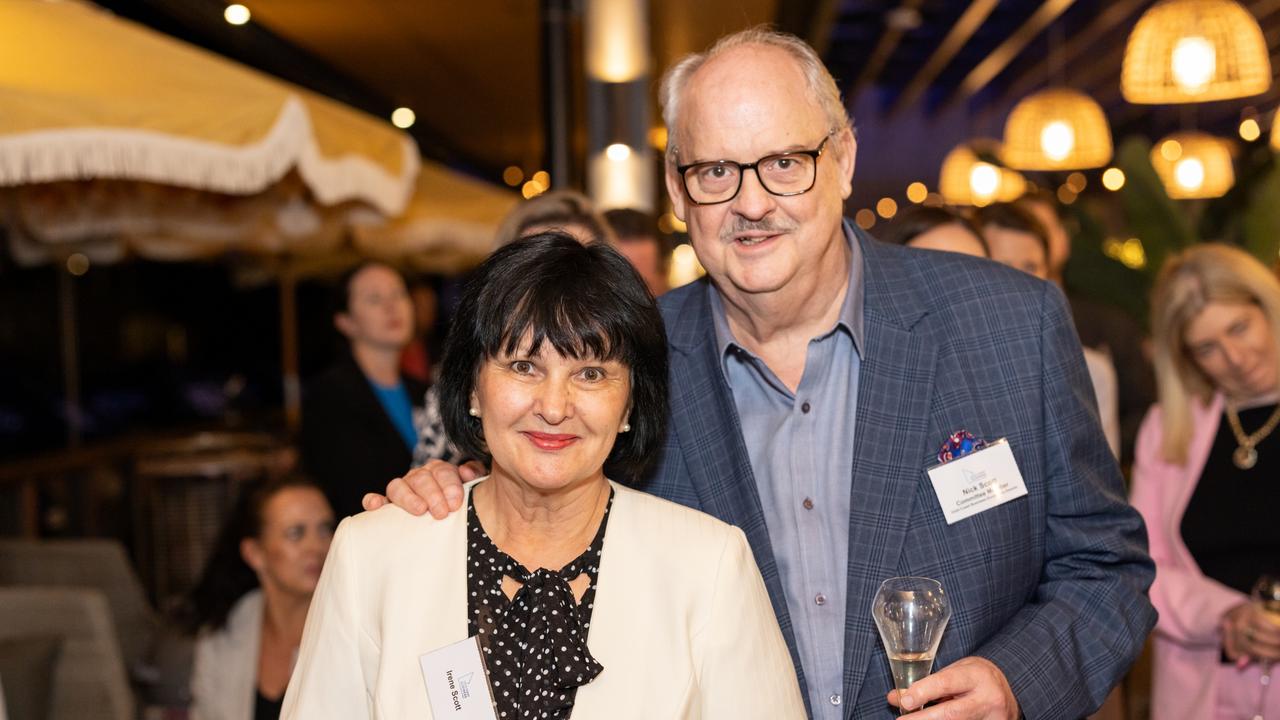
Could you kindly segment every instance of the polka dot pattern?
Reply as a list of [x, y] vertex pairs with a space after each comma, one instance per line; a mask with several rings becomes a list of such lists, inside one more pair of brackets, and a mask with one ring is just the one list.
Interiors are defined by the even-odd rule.
[[[557, 719], [570, 717], [578, 687], [592, 681], [604, 668], [592, 657], [585, 644], [590, 625], [603, 541], [613, 499], [612, 490], [599, 528], [587, 551], [557, 572], [541, 568], [532, 572], [496, 547], [479, 522], [472, 502], [468, 507], [468, 583], [469, 633], [479, 637], [499, 718]], [[569, 583], [585, 573], [591, 581], [580, 602], [576, 601]], [[523, 584], [510, 601], [502, 591], [504, 576]]]

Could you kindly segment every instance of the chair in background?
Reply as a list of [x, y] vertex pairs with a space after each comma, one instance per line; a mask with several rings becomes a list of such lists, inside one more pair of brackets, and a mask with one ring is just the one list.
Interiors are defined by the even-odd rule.
[[134, 720], [135, 706], [106, 596], [99, 590], [83, 588], [1, 587], [0, 592], [0, 642], [55, 640], [60, 647], [52, 663], [52, 693], [49, 720]]
[[33, 586], [90, 588], [99, 590], [107, 601], [110, 618], [127, 670], [134, 674], [146, 668], [160, 625], [159, 619], [147, 599], [142, 585], [122, 546], [114, 540], [82, 539], [78, 540], [0, 540], [0, 586]]

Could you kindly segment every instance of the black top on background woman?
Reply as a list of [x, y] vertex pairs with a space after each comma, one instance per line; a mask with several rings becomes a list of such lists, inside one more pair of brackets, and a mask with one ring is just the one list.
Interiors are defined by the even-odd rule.
[[333, 366], [309, 382], [304, 395], [300, 442], [303, 468], [322, 486], [340, 517], [360, 512], [363, 493], [382, 489], [386, 478], [404, 474], [411, 467], [412, 451], [418, 437], [417, 422], [426, 386], [401, 374], [400, 357], [413, 332], [413, 309], [402, 274], [386, 264], [369, 261], [358, 266], [343, 278], [334, 324], [350, 346]]

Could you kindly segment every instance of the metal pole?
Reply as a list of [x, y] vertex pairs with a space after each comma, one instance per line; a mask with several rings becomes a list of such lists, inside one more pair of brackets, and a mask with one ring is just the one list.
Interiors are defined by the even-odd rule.
[[571, 13], [570, 0], [542, 0], [543, 75], [546, 154], [552, 187], [557, 189], [571, 187], [570, 164], [571, 93], [569, 71], [569, 22]]
[[286, 266], [281, 272], [279, 282], [282, 342], [281, 349], [284, 406], [287, 429], [294, 434], [300, 429], [301, 411], [301, 395], [299, 371], [298, 337], [296, 291], [296, 277], [293, 269]]
[[67, 447], [73, 449], [79, 447], [82, 437], [82, 418], [80, 398], [80, 379], [78, 363], [78, 340], [75, 281], [63, 260], [56, 268], [59, 280], [60, 323], [64, 396], [64, 412], [66, 419]]

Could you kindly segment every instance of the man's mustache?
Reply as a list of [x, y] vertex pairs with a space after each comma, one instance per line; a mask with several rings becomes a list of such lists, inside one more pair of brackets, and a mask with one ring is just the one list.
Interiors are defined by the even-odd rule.
[[723, 229], [720, 234], [720, 239], [727, 242], [742, 234], [755, 233], [774, 235], [796, 230], [797, 226], [794, 222], [783, 220], [766, 220], [754, 221], [738, 218], [733, 224]]

